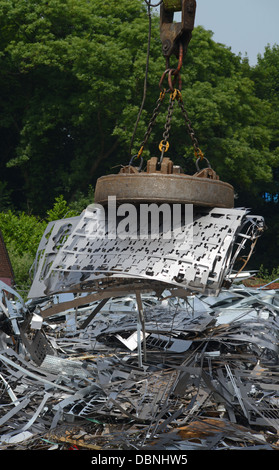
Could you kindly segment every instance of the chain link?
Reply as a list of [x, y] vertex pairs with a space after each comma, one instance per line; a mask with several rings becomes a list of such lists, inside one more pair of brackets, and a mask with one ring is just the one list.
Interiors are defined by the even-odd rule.
[[164, 127], [165, 131], [163, 133], [163, 140], [168, 141], [171, 125], [171, 119], [173, 114], [174, 104], [173, 94], [171, 94], [170, 97], [166, 122]]
[[199, 146], [198, 140], [197, 139], [189, 117], [184, 105], [182, 98], [181, 93], [179, 95], [178, 102], [185, 120], [187, 130], [192, 142], [194, 148], [195, 154], [196, 157], [201, 159], [201, 161], [204, 157], [204, 156]]
[[164, 155], [164, 153], [168, 151], [169, 146], [169, 142], [168, 142], [171, 126], [171, 121], [173, 113], [174, 107], [175, 94], [171, 93], [169, 101], [168, 111], [165, 126], [164, 125], [163, 140], [160, 142], [159, 147], [160, 152], [161, 151], [160, 163], [161, 165]]
[[[203, 160], [204, 155], [200, 148], [190, 119], [184, 105], [181, 92], [179, 89], [175, 89], [171, 92], [170, 96], [166, 121], [164, 128], [163, 137], [159, 145], [159, 150], [161, 151], [161, 155], [159, 164], [161, 164], [165, 154], [169, 148], [169, 143], [168, 141], [170, 133], [172, 115], [173, 117], [175, 99], [176, 99], [184, 117], [187, 131], [191, 139], [194, 149], [195, 156], [199, 160]], [[141, 157], [145, 146], [149, 138], [158, 115], [163, 101], [164, 101], [166, 90], [161, 91], [161, 92], [144, 136], [143, 140], [140, 145], [140, 149], [137, 155], [135, 155], [132, 159]]]
[[189, 117], [184, 105], [182, 97], [181, 91], [177, 89], [174, 89], [170, 96], [170, 99], [168, 108], [168, 112], [165, 125], [165, 130], [163, 134], [163, 139], [159, 145], [159, 149], [161, 152], [160, 162], [161, 164], [164, 156], [164, 153], [168, 150], [169, 146], [169, 142], [168, 142], [171, 125], [171, 119], [173, 114], [174, 106], [174, 101], [177, 100], [180, 107], [185, 120], [187, 130], [192, 142], [194, 148], [194, 152], [197, 159], [203, 160], [204, 156], [203, 152], [201, 150]]
[[140, 149], [137, 155], [137, 157], [141, 157], [144, 148], [149, 138], [156, 120], [160, 110], [161, 105], [164, 100], [165, 96], [165, 90], [161, 91], [161, 92], [151, 118], [148, 125], [146, 132], [145, 132], [143, 140], [140, 145]]

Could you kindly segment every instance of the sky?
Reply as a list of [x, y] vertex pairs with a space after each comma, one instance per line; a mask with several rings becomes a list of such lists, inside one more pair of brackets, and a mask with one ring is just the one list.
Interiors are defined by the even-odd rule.
[[[279, 0], [196, 0], [197, 6], [195, 22], [195, 26], [202, 25], [205, 29], [210, 30], [214, 33], [213, 40], [226, 45], [231, 48], [232, 52], [236, 54], [240, 53], [243, 57], [247, 54], [251, 67], [257, 63], [257, 54], [263, 54], [268, 43], [272, 46], [279, 43]], [[179, 17], [174, 18], [179, 21]]]

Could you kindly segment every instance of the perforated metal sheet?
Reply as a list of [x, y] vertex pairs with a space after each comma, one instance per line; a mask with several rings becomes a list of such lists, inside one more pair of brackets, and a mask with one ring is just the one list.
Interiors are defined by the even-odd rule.
[[[154, 240], [147, 240], [127, 238], [122, 240], [119, 235], [114, 239], [109, 239], [107, 231], [95, 238], [91, 236], [92, 228], [103, 215], [93, 206], [89, 206], [80, 217], [57, 222], [48, 226], [38, 251], [37, 271], [29, 294], [30, 298], [39, 297], [50, 294], [71, 291], [92, 291], [92, 283], [98, 286], [105, 280], [139, 280], [150, 281], [150, 287], [153, 281], [211, 295], [217, 295], [225, 277], [232, 267], [233, 249], [238, 247], [236, 240], [239, 234], [242, 243], [253, 239], [257, 226], [263, 224], [263, 218], [248, 216], [247, 209], [194, 209], [193, 222], [184, 226], [186, 236], [181, 240], [174, 237], [166, 239], [162, 236]], [[245, 235], [240, 233], [245, 226]]]

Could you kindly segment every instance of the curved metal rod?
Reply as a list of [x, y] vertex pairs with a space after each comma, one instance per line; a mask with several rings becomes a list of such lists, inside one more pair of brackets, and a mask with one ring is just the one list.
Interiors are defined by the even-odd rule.
[[164, 89], [162, 85], [165, 78], [167, 74], [168, 74], [171, 69], [166, 69], [163, 73], [159, 82], [159, 87], [162, 92], [163, 90]]
[[[180, 71], [182, 67], [183, 63], [183, 58], [184, 52], [182, 43], [180, 43], [179, 46], [179, 55], [178, 64], [176, 69], [169, 66], [169, 58], [167, 58], [166, 65], [166, 69], [162, 75], [159, 84], [160, 89], [162, 90], [162, 84], [167, 74], [168, 74], [168, 77], [169, 91], [173, 92], [174, 90], [174, 86], [177, 79], [178, 77], [179, 83], [179, 90], [181, 90], [182, 86], [182, 82], [180, 74]], [[172, 74], [174, 76], [174, 80], [171, 79]]]
[[[175, 88], [174, 87], [175, 84], [177, 79], [178, 79], [178, 89], [181, 90], [182, 86], [182, 82], [181, 77], [179, 73], [177, 74], [175, 69], [171, 69], [168, 74], [168, 82], [170, 89], [171, 92], [173, 92]], [[174, 75], [174, 79], [172, 81], [171, 76]]]
[[[182, 42], [179, 43], [179, 47], [178, 64], [176, 70], [175, 68], [175, 73], [177, 74], [179, 73], [181, 69], [183, 64], [184, 50]], [[170, 57], [167, 57], [166, 62], [166, 69], [168, 69], [170, 68], [170, 64], [169, 63]]]
[[207, 168], [211, 168], [211, 166], [207, 158], [205, 157], [202, 158], [202, 159], [199, 157], [196, 161], [195, 163], [196, 165], [197, 170], [200, 171], [200, 169], [198, 163], [200, 160], [205, 160], [206, 161], [208, 166], [207, 167]]
[[[131, 159], [129, 163], [130, 166], [132, 166], [134, 159], [138, 158], [140, 156], [137, 154], [135, 155], [131, 158]], [[140, 158], [141, 159], [139, 167], [137, 167], [140, 172], [143, 164], [143, 158], [141, 155]]]

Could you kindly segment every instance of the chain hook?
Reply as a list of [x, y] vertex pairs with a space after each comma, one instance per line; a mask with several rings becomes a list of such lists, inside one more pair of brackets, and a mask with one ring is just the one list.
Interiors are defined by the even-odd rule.
[[140, 164], [137, 168], [140, 173], [143, 163], [143, 158], [140, 153], [140, 150], [139, 153], [135, 155], [130, 159], [129, 166], [132, 166], [135, 159], [140, 158], [141, 160], [140, 159]]
[[[184, 50], [182, 42], [180, 42], [179, 45], [179, 51], [178, 60], [178, 64], [176, 69], [174, 69], [175, 71], [175, 75], [177, 75], [179, 74], [183, 64], [184, 52]], [[167, 57], [166, 60], [166, 69], [170, 69], [170, 63], [169, 65], [170, 59], [170, 57]]]
[[[169, 58], [166, 59], [166, 68], [161, 77], [159, 84], [159, 88], [162, 89], [162, 85], [165, 78], [168, 74], [168, 83], [169, 87], [168, 91], [169, 91], [173, 92], [176, 81], [178, 78], [178, 87], [180, 91], [182, 87], [182, 80], [180, 75], [180, 71], [182, 67], [183, 61], [183, 45], [181, 42], [179, 45], [179, 57], [178, 64], [176, 69], [169, 66]], [[174, 77], [172, 80], [172, 76]]]
[[159, 163], [160, 166], [162, 162], [164, 157], [164, 154], [168, 151], [169, 147], [169, 142], [166, 140], [162, 140], [159, 145], [159, 149], [161, 152], [161, 154], [160, 159], [158, 163]]
[[202, 158], [200, 157], [198, 157], [195, 163], [196, 163], [196, 165], [197, 171], [201, 171], [200, 170], [199, 164], [198, 164], [200, 160], [205, 160], [207, 164], [207, 168], [210, 168], [211, 170], [211, 166], [210, 163], [207, 158], [203, 156]]

